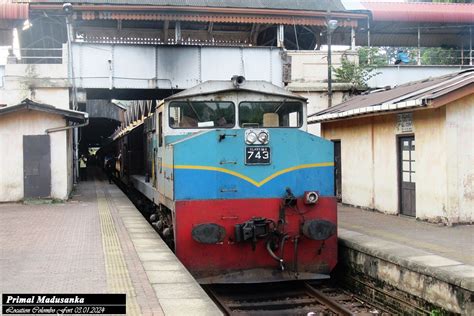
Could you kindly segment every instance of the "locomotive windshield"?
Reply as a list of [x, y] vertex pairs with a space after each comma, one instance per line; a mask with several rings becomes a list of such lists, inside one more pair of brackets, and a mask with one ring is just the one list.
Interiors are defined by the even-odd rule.
[[235, 108], [234, 103], [230, 102], [198, 101], [176, 101], [170, 103], [169, 110], [169, 123], [171, 128], [190, 128], [194, 129], [199, 128], [232, 128], [235, 124]]
[[239, 106], [239, 125], [242, 127], [250, 126], [267, 127], [301, 127], [303, 123], [303, 106], [301, 102], [288, 102], [284, 101], [272, 102], [241, 102]]

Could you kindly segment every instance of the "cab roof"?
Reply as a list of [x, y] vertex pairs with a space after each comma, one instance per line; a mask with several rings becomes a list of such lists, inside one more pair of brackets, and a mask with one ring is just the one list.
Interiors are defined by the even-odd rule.
[[230, 79], [225, 81], [208, 81], [173, 95], [165, 99], [165, 101], [180, 99], [184, 99], [197, 96], [201, 96], [225, 92], [235, 92], [239, 91], [256, 93], [282, 97], [290, 99], [294, 99], [306, 101], [307, 99], [275, 85], [271, 83], [264, 81], [246, 80], [243, 84], [238, 87], [235, 86]]

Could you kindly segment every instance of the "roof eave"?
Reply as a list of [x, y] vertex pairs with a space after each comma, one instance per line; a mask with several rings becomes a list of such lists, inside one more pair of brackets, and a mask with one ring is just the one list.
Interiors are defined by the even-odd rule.
[[177, 100], [182, 99], [184, 100], [190, 98], [209, 95], [217, 93], [238, 92], [240, 91], [257, 93], [274, 96], [283, 97], [285, 98], [298, 100], [305, 101], [308, 99], [306, 98], [301, 96], [275, 93], [269, 93], [262, 91], [258, 91], [250, 89], [241, 88], [237, 89], [226, 89], [206, 92], [204, 93], [198, 93], [185, 95], [181, 95], [171, 96], [165, 99], [165, 101]]
[[[246, 8], [220, 7], [181, 6], [147, 5], [121, 5], [99, 4], [92, 5], [90, 4], [84, 4], [80, 5], [74, 4], [74, 10], [77, 11], [147, 11], [145, 12], [156, 11], [165, 12], [174, 11], [212, 13], [242, 14], [263, 15], [283, 15], [307, 17], [321, 17], [326, 18], [327, 14], [327, 11], [280, 9]], [[331, 16], [335, 18], [343, 18], [364, 19], [368, 18], [366, 14], [358, 13], [354, 13], [346, 11], [332, 11]], [[30, 10], [62, 10], [62, 4], [46, 4], [30, 3]]]
[[341, 120], [363, 117], [379, 115], [380, 114], [387, 114], [400, 112], [409, 109], [414, 109], [427, 107], [428, 103], [426, 99], [417, 99], [391, 104], [382, 104], [356, 109], [346, 111], [337, 113], [324, 114], [320, 116], [316, 116], [314, 120], [308, 121], [308, 124], [325, 123], [325, 122]]
[[0, 115], [10, 114], [13, 113], [25, 110], [32, 110], [52, 114], [56, 115], [60, 115], [73, 122], [81, 123], [85, 123], [88, 119], [88, 113], [79, 111], [60, 109], [44, 104], [37, 103], [32, 101], [26, 98], [23, 102], [17, 105], [7, 107], [0, 109]]

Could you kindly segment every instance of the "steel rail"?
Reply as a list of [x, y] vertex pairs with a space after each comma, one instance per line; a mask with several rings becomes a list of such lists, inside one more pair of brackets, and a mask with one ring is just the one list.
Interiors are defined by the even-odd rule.
[[304, 284], [306, 288], [314, 297], [316, 299], [321, 303], [339, 315], [348, 316], [354, 315], [350, 310], [335, 301], [326, 295], [322, 292], [312, 287], [312, 286], [305, 282], [305, 284]]
[[226, 304], [222, 299], [212, 288], [212, 286], [202, 286], [207, 293], [210, 294], [211, 299], [219, 306], [223, 308], [227, 316], [228, 315], [232, 315], [232, 311], [229, 306], [229, 304]]
[[[347, 308], [321, 291], [317, 290], [306, 282], [301, 282], [299, 288], [290, 288], [288, 293], [284, 294], [285, 299], [278, 298], [283, 294], [279, 291], [278, 293], [268, 293], [262, 296], [258, 295], [254, 297], [251, 292], [243, 296], [237, 293], [229, 296], [221, 293], [211, 285], [203, 286], [206, 291], [214, 301], [228, 315], [253, 314], [264, 315], [267, 313], [276, 313], [285, 311], [284, 314], [288, 314], [289, 311], [296, 311], [304, 306], [312, 306], [318, 311], [322, 311], [321, 306], [333, 314], [346, 316], [347, 315], [356, 315]], [[295, 296], [301, 296], [304, 292], [308, 297], [292, 297], [293, 291]], [[319, 304], [320, 307], [314, 307], [314, 304]], [[256, 299], [254, 302], [251, 298]], [[271, 300], [274, 296], [275, 300]], [[246, 300], [251, 299], [251, 301]]]

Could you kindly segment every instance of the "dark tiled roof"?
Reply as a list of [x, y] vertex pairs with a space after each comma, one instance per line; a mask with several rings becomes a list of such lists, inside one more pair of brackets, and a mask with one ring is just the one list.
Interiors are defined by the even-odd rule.
[[[70, 3], [93, 4], [131, 5], [145, 5], [168, 6], [202, 7], [240, 8], [269, 9], [309, 10], [316, 11], [325, 11], [329, 9], [332, 11], [345, 11], [344, 7], [339, 0], [69, 0]], [[16, 2], [43, 3], [62, 3], [67, 1], [59, 0], [16, 0]]]
[[426, 105], [428, 101], [433, 100], [461, 88], [474, 83], [474, 69], [470, 69], [443, 76], [407, 83], [387, 90], [375, 91], [353, 97], [342, 103], [309, 116], [311, 122], [316, 122], [339, 119], [359, 115], [366, 115], [370, 113], [398, 110], [411, 107]]

